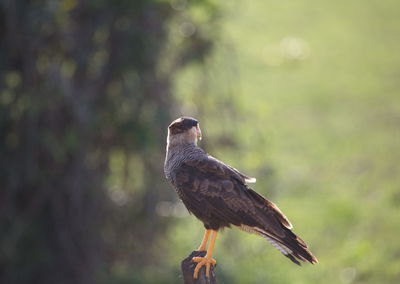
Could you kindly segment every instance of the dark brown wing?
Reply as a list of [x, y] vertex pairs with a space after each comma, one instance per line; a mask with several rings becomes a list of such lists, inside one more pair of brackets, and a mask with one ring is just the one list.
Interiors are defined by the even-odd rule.
[[261, 235], [268, 240], [284, 254], [297, 264], [299, 264], [293, 256], [297, 257], [301, 260], [307, 260], [311, 262], [316, 262], [316, 260], [307, 249], [307, 245], [290, 230], [292, 226], [288, 220], [275, 204], [267, 200], [246, 185], [245, 180], [247, 177], [235, 169], [228, 166], [214, 158], [208, 156], [207, 158], [183, 163], [175, 172], [174, 183], [182, 200], [190, 212], [192, 213], [203, 222], [206, 228], [217, 230], [220, 228], [232, 225], [237, 226], [246, 231]]
[[228, 178], [226, 177], [234, 178], [240, 181], [244, 184], [245, 184], [245, 182], [253, 183], [257, 180], [253, 177], [250, 177], [242, 173], [233, 167], [230, 166], [226, 164], [211, 156], [207, 155], [204, 159], [205, 160], [193, 161], [187, 164], [187, 165], [191, 164], [192, 165], [200, 167], [204, 171], [209, 171], [209, 169], [216, 169], [215, 173], [221, 177], [222, 178]]

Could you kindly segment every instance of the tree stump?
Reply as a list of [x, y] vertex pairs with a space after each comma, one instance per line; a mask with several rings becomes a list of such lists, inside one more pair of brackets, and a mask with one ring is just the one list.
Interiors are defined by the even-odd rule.
[[199, 272], [197, 280], [193, 278], [194, 268], [196, 267], [197, 263], [193, 262], [192, 259], [194, 257], [204, 257], [206, 253], [206, 251], [193, 251], [190, 255], [181, 262], [181, 267], [184, 283], [185, 284], [216, 284], [216, 278], [213, 265], [211, 265], [210, 270], [210, 276], [208, 279], [206, 276], [206, 271], [205, 266], [201, 267], [201, 268]]

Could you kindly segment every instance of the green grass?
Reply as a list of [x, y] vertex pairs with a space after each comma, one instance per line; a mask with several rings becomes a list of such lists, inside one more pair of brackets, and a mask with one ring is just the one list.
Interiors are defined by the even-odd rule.
[[[176, 92], [187, 114], [200, 116], [203, 129], [205, 146], [216, 156], [258, 179], [255, 189], [277, 203], [295, 225], [294, 231], [307, 241], [321, 263], [314, 265], [295, 266], [261, 238], [227, 229], [218, 240], [215, 255], [219, 264], [217, 271], [220, 283], [398, 283], [400, 279], [400, 249], [398, 240], [400, 233], [400, 83], [400, 22], [398, 1], [334, 1], [326, 2], [306, 0], [302, 1], [228, 1], [222, 6], [221, 37], [217, 42], [215, 52], [208, 60], [205, 70], [195, 66], [187, 68], [177, 79]], [[201, 236], [201, 224], [191, 216], [179, 219], [170, 238], [170, 254], [179, 254], [173, 263], [167, 264], [176, 269], [176, 263], [197, 246]], [[221, 131], [233, 137], [237, 144], [235, 148], [212, 145]], [[207, 83], [200, 82], [205, 73]]]

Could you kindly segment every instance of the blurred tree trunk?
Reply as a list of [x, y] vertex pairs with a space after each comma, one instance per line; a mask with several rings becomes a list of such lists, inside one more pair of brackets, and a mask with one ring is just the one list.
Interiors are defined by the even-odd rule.
[[[159, 199], [166, 196], [162, 169], [166, 126], [170, 120], [174, 102], [170, 94], [171, 73], [159, 73], [158, 66], [163, 48], [168, 42], [167, 22], [174, 14], [168, 3], [156, 1], [40, 1], [18, 1], [2, 0], [0, 6], [0, 159], [0, 283], [93, 283], [105, 273], [100, 271], [128, 253], [130, 260], [126, 262], [137, 270], [151, 260], [150, 244], [168, 226], [154, 214]], [[109, 163], [114, 151], [121, 149], [127, 153], [135, 153], [143, 167], [144, 182], [123, 208], [110, 202], [107, 184], [110, 168]], [[208, 40], [194, 37], [179, 52], [187, 53]], [[175, 69], [197, 57], [176, 60]], [[201, 58], [209, 49], [205, 49], [195, 55]], [[130, 172], [135, 173], [137, 169], [130, 167]], [[135, 244], [130, 244], [133, 236]]]

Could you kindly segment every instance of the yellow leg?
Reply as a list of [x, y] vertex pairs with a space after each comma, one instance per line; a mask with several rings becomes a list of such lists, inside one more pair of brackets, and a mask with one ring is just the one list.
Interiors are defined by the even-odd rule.
[[208, 230], [206, 229], [200, 246], [197, 250], [198, 251], [204, 251], [206, 250], [206, 246], [209, 238], [209, 236], [212, 230]]
[[212, 231], [211, 241], [210, 242], [206, 255], [203, 257], [193, 257], [191, 261], [199, 263], [195, 266], [193, 278], [197, 279], [198, 278], [198, 274], [200, 269], [203, 265], [206, 265], [206, 277], [209, 277], [210, 271], [210, 266], [216, 264], [216, 260], [212, 258], [212, 255], [216, 240], [218, 232], [216, 231]]

